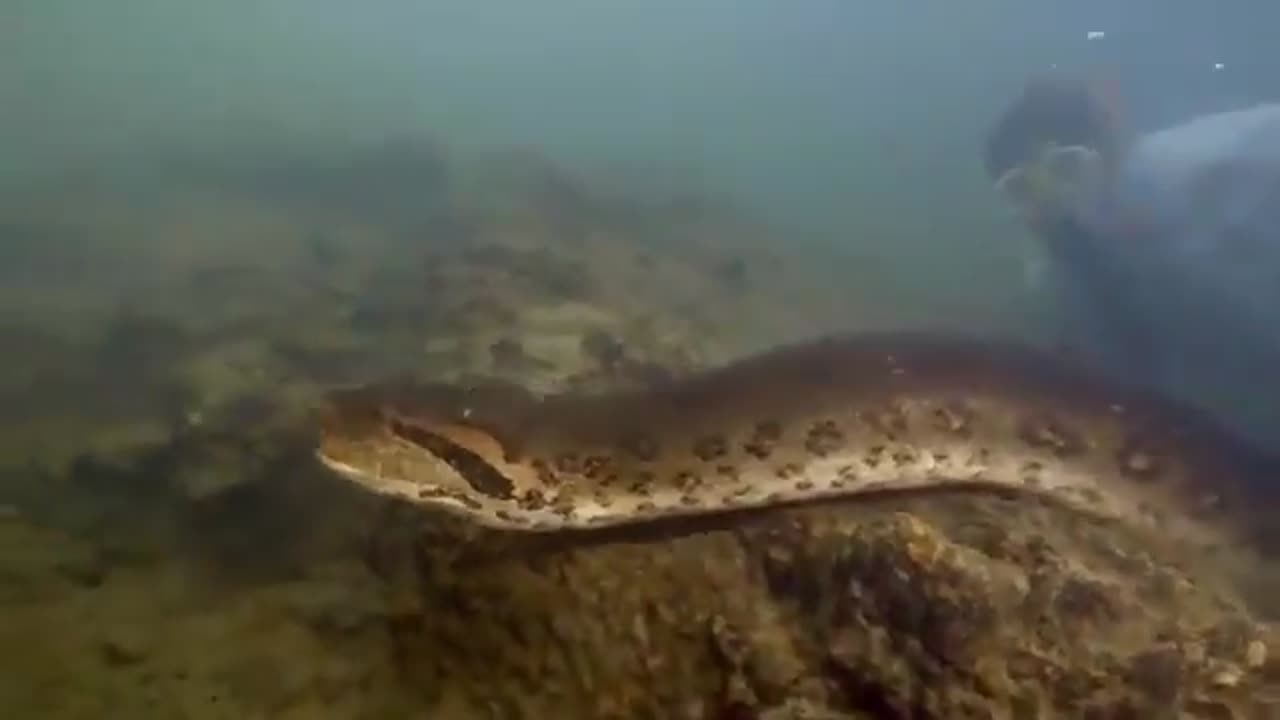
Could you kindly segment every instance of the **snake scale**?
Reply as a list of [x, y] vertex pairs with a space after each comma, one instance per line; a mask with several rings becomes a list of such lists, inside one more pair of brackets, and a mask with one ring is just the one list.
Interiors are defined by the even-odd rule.
[[897, 491], [987, 490], [1042, 497], [1082, 512], [1216, 545], [1228, 538], [1276, 537], [1277, 463], [1237, 441], [1196, 410], [1148, 392], [1112, 383], [1050, 353], [1012, 343], [931, 333], [869, 333], [825, 336], [770, 349], [714, 368], [639, 390], [535, 396], [513, 386], [379, 383], [331, 391], [321, 417], [318, 456], [325, 465], [367, 489], [450, 511], [489, 528], [547, 532], [602, 527]]

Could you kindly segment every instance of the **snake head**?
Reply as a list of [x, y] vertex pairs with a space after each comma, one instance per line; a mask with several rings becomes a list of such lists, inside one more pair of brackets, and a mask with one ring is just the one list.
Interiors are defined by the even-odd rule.
[[319, 437], [317, 456], [325, 465], [361, 485], [377, 492], [402, 496], [415, 502], [442, 505], [456, 511], [491, 514], [514, 505], [515, 499], [536, 481], [530, 468], [518, 460], [514, 432], [537, 401], [520, 388], [497, 385], [461, 385], [394, 383], [336, 390], [329, 393], [318, 419]]

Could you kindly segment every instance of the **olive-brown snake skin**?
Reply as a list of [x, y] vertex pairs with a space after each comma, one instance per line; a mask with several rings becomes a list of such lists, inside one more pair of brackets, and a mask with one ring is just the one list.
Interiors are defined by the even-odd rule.
[[1111, 384], [1048, 353], [1008, 343], [935, 334], [877, 333], [826, 337], [780, 347], [653, 388], [600, 395], [565, 394], [539, 398], [513, 388], [385, 383], [332, 392], [323, 417], [318, 455], [327, 466], [373, 491], [448, 510], [488, 527], [530, 531], [555, 531], [621, 525], [807, 501], [853, 498], [886, 491], [999, 490], [1041, 496], [1081, 511], [1215, 544], [1228, 537], [1276, 537], [1276, 464], [1187, 407], [1143, 391]]

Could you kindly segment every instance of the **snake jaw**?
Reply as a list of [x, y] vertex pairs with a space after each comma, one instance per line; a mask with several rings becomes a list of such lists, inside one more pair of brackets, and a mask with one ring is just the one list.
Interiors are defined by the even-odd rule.
[[408, 388], [400, 384], [384, 384], [334, 390], [318, 415], [319, 439], [315, 453], [322, 465], [346, 479], [375, 492], [433, 506], [498, 527], [529, 527], [531, 521], [519, 522], [528, 512], [520, 506], [531, 490], [542, 497], [552, 499], [541, 487], [535, 467], [517, 459], [513, 448], [504, 444], [501, 426], [491, 427], [492, 421], [509, 419], [511, 404], [475, 407], [473, 393], [466, 390], [434, 386]]

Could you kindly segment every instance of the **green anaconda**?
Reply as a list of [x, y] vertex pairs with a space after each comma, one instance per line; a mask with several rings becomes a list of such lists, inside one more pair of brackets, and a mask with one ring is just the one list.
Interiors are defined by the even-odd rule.
[[322, 417], [318, 455], [326, 465], [368, 489], [457, 513], [487, 527], [537, 531], [590, 528], [891, 491], [1001, 490], [1040, 496], [1085, 512], [1216, 544], [1227, 534], [1275, 535], [1274, 499], [1280, 492], [1277, 464], [1235, 441], [1192, 409], [1142, 391], [1109, 383], [1050, 354], [1013, 344], [935, 335], [884, 333], [826, 337], [784, 346], [644, 390], [537, 397], [513, 388], [388, 382], [332, 391]]

